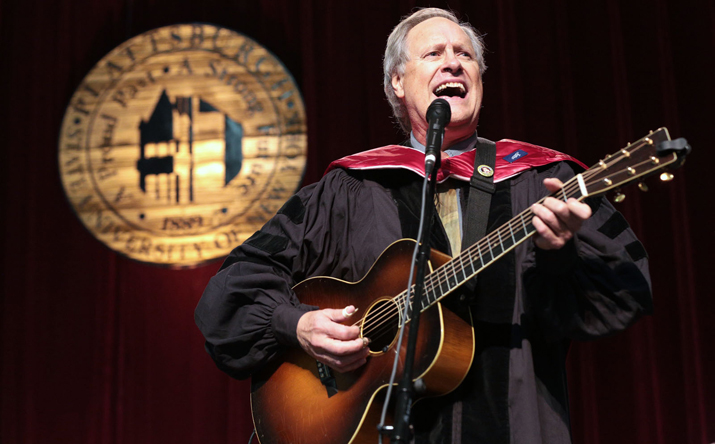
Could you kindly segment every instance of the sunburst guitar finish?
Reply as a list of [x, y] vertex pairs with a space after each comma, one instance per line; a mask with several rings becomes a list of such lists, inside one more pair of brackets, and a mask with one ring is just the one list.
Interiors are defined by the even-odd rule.
[[[360, 282], [352, 283], [330, 278], [311, 278], [293, 288], [302, 303], [327, 308], [339, 308], [354, 304], [361, 319], [351, 319], [344, 324], [362, 324], [364, 336], [371, 339], [369, 356], [366, 364], [357, 370], [346, 373], [331, 372], [334, 380], [329, 380], [314, 358], [296, 348], [285, 354], [282, 360], [260, 371], [252, 380], [251, 407], [258, 438], [262, 444], [328, 444], [375, 443], [378, 436], [377, 427], [397, 348], [401, 311], [393, 298], [406, 290], [414, 245], [414, 240], [400, 240], [384, 251], [371, 270]], [[425, 383], [426, 391], [422, 397], [443, 395], [455, 389], [467, 374], [474, 355], [474, 335], [468, 313], [459, 316], [437, 302], [422, 313], [416, 351], [414, 375]], [[435, 268], [450, 260], [448, 256], [432, 251], [431, 264]], [[397, 378], [398, 383], [402, 374], [407, 341], [406, 336], [401, 346]]]

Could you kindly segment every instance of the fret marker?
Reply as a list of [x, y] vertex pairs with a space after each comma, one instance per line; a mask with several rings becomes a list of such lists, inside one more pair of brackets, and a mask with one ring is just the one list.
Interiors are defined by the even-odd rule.
[[587, 197], [588, 193], [582, 174], [577, 174], [577, 179], [582, 197]]

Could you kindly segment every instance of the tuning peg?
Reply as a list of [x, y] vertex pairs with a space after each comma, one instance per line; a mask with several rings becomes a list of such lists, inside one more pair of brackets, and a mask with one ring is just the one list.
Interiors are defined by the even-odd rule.
[[660, 180], [664, 182], [666, 182], [671, 181], [674, 177], [674, 175], [672, 173], [668, 172], [663, 172], [660, 176]]
[[616, 194], [614, 198], [614, 202], [619, 203], [620, 203], [625, 200], [626, 196], [620, 190], [620, 188], [619, 188], [615, 190]]
[[643, 192], [645, 192], [649, 191], [649, 189], [647, 185], [643, 182], [639, 182], [638, 184], [638, 188]]

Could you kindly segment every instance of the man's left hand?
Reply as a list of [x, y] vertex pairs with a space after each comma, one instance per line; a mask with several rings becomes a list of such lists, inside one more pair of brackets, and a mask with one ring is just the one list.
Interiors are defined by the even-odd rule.
[[[567, 202], [549, 197], [541, 204], [532, 204], [533, 218], [533, 224], [537, 232], [534, 242], [537, 247], [546, 250], [558, 249], [564, 246], [580, 228], [583, 222], [591, 216], [591, 209], [587, 204], [580, 202], [573, 198], [569, 198]], [[544, 184], [550, 192], [554, 192], [562, 188], [563, 184], [559, 179], [553, 178], [544, 179]]]

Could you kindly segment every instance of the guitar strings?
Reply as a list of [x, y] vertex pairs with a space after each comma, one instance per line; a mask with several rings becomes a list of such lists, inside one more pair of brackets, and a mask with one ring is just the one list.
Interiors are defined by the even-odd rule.
[[[384, 322], [392, 319], [403, 310], [406, 296], [404, 291], [392, 299], [393, 303], [376, 311], [370, 316], [366, 315], [363, 319], [355, 324], [363, 323], [363, 336], [371, 338], [377, 338], [391, 329]], [[452, 267], [452, 277], [461, 272], [466, 278], [467, 272], [462, 260], [465, 255], [471, 255], [474, 245], [454, 259], [449, 261], [426, 277], [424, 287], [425, 293], [429, 299], [429, 292], [434, 293], [437, 287], [447, 282], [448, 291], [433, 301], [429, 301], [430, 305], [448, 294], [453, 288], [449, 285], [447, 268]], [[485, 267], [506, 252], [502, 245], [502, 252], [494, 255], [494, 249], [492, 245], [497, 239], [500, 233], [507, 235], [507, 230], [510, 237], [514, 237], [510, 222], [478, 242], [477, 251], [483, 246], [488, 248], [492, 259], [487, 260]], [[519, 218], [524, 225], [523, 216], [532, 214], [530, 208], [520, 213]], [[522, 237], [514, 246], [529, 237], [534, 231], [527, 230]], [[410, 303], [415, 299], [411, 290]], [[473, 272], [468, 275], [475, 274], [474, 266], [470, 263]], [[460, 266], [455, 266], [456, 260], [460, 260]], [[428, 308], [423, 306], [421, 310]], [[529, 226], [533, 227], [530, 221]], [[410, 288], [414, 290], [414, 285]]]
[[[404, 291], [391, 300], [395, 303], [379, 309], [373, 313], [369, 313], [362, 319], [354, 324], [363, 323], [363, 336], [374, 339], [390, 331], [390, 325], [386, 324], [386, 321], [392, 321], [395, 317], [395, 315], [401, 313], [406, 302], [406, 291]], [[453, 266], [456, 259], [463, 259], [461, 254], [454, 259], [446, 263], [425, 278], [424, 289], [426, 295], [430, 290], [433, 294], [436, 287], [447, 281], [445, 277], [447, 273], [447, 267], [451, 265], [454, 275], [460, 270], [466, 278], [465, 266], [462, 264], [458, 267]], [[477, 244], [487, 244], [493, 256], [493, 250], [488, 239], [482, 239]], [[409, 302], [412, 303], [414, 299], [414, 285], [412, 285], [410, 293]], [[501, 255], [503, 251], [492, 259], [487, 261], [485, 266], [489, 264]], [[441, 297], [435, 298], [430, 305], [448, 294], [448, 291]], [[494, 240], [496, 236], [492, 233], [488, 237]], [[521, 242], [532, 233], [527, 232]], [[471, 255], [469, 251], [474, 248], [467, 249], [467, 254]], [[470, 275], [474, 274], [474, 268], [473, 266]], [[531, 211], [523, 211], [524, 215]], [[423, 306], [421, 310], [428, 308]], [[520, 217], [523, 219], [523, 213]]]
[[[395, 319], [395, 315], [399, 315], [403, 310], [406, 297], [404, 291], [401, 294], [391, 300], [394, 304], [387, 302], [387, 306], [368, 315], [360, 322], [363, 322], [363, 336], [374, 340], [391, 331], [390, 326], [387, 322]], [[429, 292], [434, 293], [436, 285], [440, 286], [446, 282], [447, 269], [451, 266], [453, 276], [461, 271], [465, 279], [467, 274], [464, 264], [462, 262], [463, 257], [461, 255], [445, 264], [434, 273], [426, 278], [425, 285], [425, 291], [430, 305], [448, 294], [452, 290], [452, 286], [448, 284], [448, 291], [433, 301], [429, 300]], [[502, 252], [492, 259], [487, 261], [488, 265], [506, 251], [502, 246]], [[521, 242], [534, 232], [527, 230], [525, 236], [517, 243]], [[493, 257], [493, 249], [491, 243], [483, 242], [489, 245], [490, 253]], [[469, 264], [472, 269], [470, 276], [475, 273], [474, 267], [471, 262]], [[520, 215], [523, 224], [523, 215], [531, 213], [529, 210]], [[454, 261], [460, 259], [460, 266], [455, 266]], [[411, 303], [415, 301], [412, 294], [409, 299]], [[491, 240], [496, 240], [496, 236], [491, 235]], [[467, 255], [471, 256], [471, 252], [467, 250]], [[426, 308], [423, 303], [422, 311]], [[509, 229], [511, 236], [513, 230]], [[506, 235], [506, 230], [502, 230]]]
[[[392, 299], [394, 305], [388, 302], [386, 307], [374, 312], [373, 317], [366, 316], [355, 324], [363, 323], [363, 336], [376, 338], [389, 331], [390, 326], [385, 324], [385, 321], [394, 319], [396, 308], [398, 315], [404, 307], [406, 291]], [[463, 263], [463, 253], [446, 263], [425, 279], [425, 295], [431, 290], [434, 294], [435, 287], [447, 283], [448, 291], [443, 295], [430, 302], [430, 305], [448, 294], [452, 289], [448, 281], [448, 267], [452, 267], [452, 276], [456, 276], [459, 271], [466, 277], [466, 269]], [[492, 245], [497, 238], [501, 239], [501, 233], [515, 239], [512, 223], [518, 218], [514, 218], [478, 243], [477, 250], [481, 250], [481, 244], [486, 244], [492, 257], [485, 266], [493, 261], [506, 252], [503, 246], [503, 242], [499, 242], [502, 252], [494, 256], [494, 249]], [[572, 178], [561, 188], [561, 194], [573, 195], [578, 188], [578, 184]], [[525, 215], [532, 215], [532, 210], [529, 208], [521, 212], [518, 217], [526, 229], [526, 225], [523, 219]], [[524, 237], [513, 243], [512, 247], [522, 242], [534, 232], [525, 230]], [[470, 257], [474, 246], [464, 250]], [[472, 271], [469, 275], [475, 274], [473, 261], [469, 261]], [[558, 191], [549, 196], [557, 198]], [[455, 267], [456, 260], [460, 260], [460, 265]], [[413, 302], [413, 297], [409, 296], [410, 302]], [[538, 202], [542, 202], [547, 198], [543, 198]], [[587, 177], [592, 174], [582, 174]], [[426, 309], [423, 305], [422, 310]]]
[[[496, 244], [501, 247], [502, 251], [498, 256], [505, 252], [504, 243], [501, 239], [502, 233], [507, 239], [511, 237], [513, 242], [512, 246], [522, 242], [527, 237], [532, 233], [525, 232], [524, 237], [517, 241], [515, 239], [513, 224], [518, 217], [525, 228], [524, 215], [533, 216], [529, 207], [519, 215], [500, 227], [488, 236], [486, 243], [492, 257], [494, 253], [492, 245], [499, 237], [499, 240]], [[450, 264], [454, 272], [451, 276], [456, 276], [460, 271], [466, 276], [464, 261], [464, 256], [469, 255], [470, 259], [467, 263], [472, 269], [472, 274], [474, 274], [474, 264], [476, 261], [471, 260], [471, 256], [474, 246], [470, 246], [464, 253], [459, 255], [437, 270], [434, 273], [438, 278], [436, 283], [440, 285], [446, 282], [449, 285], [448, 279], [444, 279], [447, 274], [447, 266]], [[564, 194], [564, 200], [574, 196], [576, 191], [580, 190], [576, 177], [568, 180], [559, 191], [551, 194], [550, 197], [556, 197], [561, 198], [556, 194]], [[639, 141], [631, 145], [630, 150], [627, 156], [621, 151], [614, 155], [605, 160], [606, 167], [611, 166], [634, 153], [645, 145], [643, 142]], [[592, 168], [581, 174], [584, 180], [589, 179], [593, 176], [602, 173], [598, 168]], [[633, 166], [640, 166], [650, 161], [648, 160], [636, 164]], [[454, 264], [458, 259], [460, 263], [460, 267], [455, 267]], [[477, 246], [477, 250], [479, 250], [482, 242], [480, 241]], [[520, 227], [516, 232], [520, 234]], [[546, 198], [539, 201], [541, 204]], [[477, 251], [478, 256], [483, 256]]]
[[[375, 338], [374, 332], [379, 332], [377, 329], [389, 331], [389, 324], [386, 328], [381, 328], [386, 321], [394, 319], [394, 316], [403, 310], [406, 296], [404, 291], [392, 299], [395, 304], [391, 304], [386, 308], [382, 308], [374, 312], [375, 314], [371, 316], [366, 315], [365, 317], [352, 325], [357, 325], [362, 322], [364, 336], [369, 337], [368, 332]], [[471, 251], [475, 248], [472, 246], [451, 261], [449, 261], [426, 277], [425, 281], [424, 290], [426, 295], [430, 290], [434, 293], [435, 288], [446, 282], [447, 268], [450, 264], [455, 275], [458, 268], [453, 265], [457, 259], [461, 260], [465, 252], [471, 256]], [[488, 246], [490, 253], [494, 258], [489, 260], [485, 263], [485, 267], [501, 255], [503, 251], [495, 256], [494, 255], [491, 241], [496, 240], [499, 231], [507, 231], [502, 228], [492, 233], [488, 236], [477, 242], [477, 249], [481, 249], [481, 246]], [[528, 209], [522, 212], [519, 217], [524, 224], [523, 216], [532, 212]], [[412, 285], [409, 300], [412, 304], [414, 297], [414, 285]], [[465, 266], [461, 263], [459, 270], [466, 276]], [[521, 241], [527, 238], [532, 232], [527, 231]], [[433, 303], [445, 296], [447, 293], [441, 297], [437, 298], [430, 303]], [[472, 267], [473, 272], [470, 275], [474, 274], [474, 267]], [[420, 307], [423, 310], [427, 307]]]
[[[448, 290], [425, 306], [420, 309], [424, 310], [450, 293], [454, 289], [449, 284], [450, 276], [455, 277], [460, 271], [465, 278], [461, 282], [466, 281], [467, 274], [463, 259], [467, 256], [471, 257], [467, 263], [473, 270], [469, 274], [470, 278], [480, 270], [486, 267], [507, 251], [501, 238], [502, 234], [513, 242], [509, 249], [512, 249], [532, 235], [535, 231], [530, 218], [528, 223], [532, 230], [528, 230], [527, 225], [524, 221], [524, 216], [534, 216], [530, 207], [493, 232], [486, 236], [453, 259], [447, 262], [425, 278], [424, 292], [427, 297], [430, 289], [434, 294], [436, 289], [446, 282]], [[409, 299], [404, 291], [386, 302], [385, 306], [374, 312], [368, 313], [353, 325], [362, 324], [363, 337], [377, 338], [390, 331], [390, 325], [385, 323], [391, 320], [404, 309], [404, 304], [409, 301], [411, 305], [414, 301], [414, 286], [412, 284]], [[603, 163], [607, 168], [627, 157], [622, 150], [581, 174], [584, 181], [603, 172], [599, 169]], [[541, 199], [537, 203], [542, 203], [547, 197], [562, 198], [557, 194], [562, 194], [565, 200], [575, 195], [580, 189], [577, 178], [573, 177], [564, 184], [561, 189]], [[477, 262], [472, 259], [472, 252], [483, 262], [482, 246], [487, 247], [492, 258], [487, 260], [476, 271], [473, 265]], [[517, 242], [512, 225], [518, 218], [524, 229], [524, 235]], [[646, 145], [639, 140], [629, 147], [629, 155]], [[502, 251], [495, 256], [492, 244], [498, 240]], [[636, 164], [638, 166], [648, 163], [647, 160]], [[453, 269], [451, 274], [446, 270], [450, 267]], [[521, 235], [521, 227], [516, 231]], [[454, 265], [459, 260], [459, 266]]]

